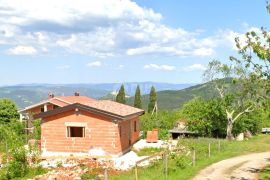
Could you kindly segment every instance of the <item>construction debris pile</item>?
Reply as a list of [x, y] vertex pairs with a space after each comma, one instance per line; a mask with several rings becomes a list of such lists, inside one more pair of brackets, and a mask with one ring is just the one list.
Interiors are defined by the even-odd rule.
[[43, 175], [36, 176], [35, 179], [41, 180], [54, 179], [63, 179], [68, 180], [81, 179], [81, 176], [86, 173], [91, 174], [97, 177], [102, 177], [104, 174], [105, 169], [107, 169], [108, 170], [110, 174], [118, 174], [119, 172], [118, 170], [114, 170], [108, 167], [112, 167], [112, 162], [108, 161], [94, 159], [88, 158], [84, 158], [80, 159], [76, 158], [65, 158], [67, 159], [61, 158], [63, 159], [48, 159], [41, 161], [40, 165], [47, 168], [54, 169]]

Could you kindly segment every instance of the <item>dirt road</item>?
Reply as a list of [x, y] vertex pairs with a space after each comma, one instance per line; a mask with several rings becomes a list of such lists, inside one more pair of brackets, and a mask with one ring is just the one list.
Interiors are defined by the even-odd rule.
[[258, 178], [258, 172], [264, 167], [268, 165], [270, 165], [270, 152], [267, 152], [263, 153], [257, 153], [246, 155], [236, 157], [229, 159], [228, 159], [215, 163], [199, 172], [199, 174], [192, 179], [195, 180], [257, 180]]

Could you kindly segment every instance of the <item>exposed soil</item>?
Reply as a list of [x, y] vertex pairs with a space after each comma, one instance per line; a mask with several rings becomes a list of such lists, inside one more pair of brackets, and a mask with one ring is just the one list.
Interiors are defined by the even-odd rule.
[[194, 177], [193, 180], [257, 180], [258, 178], [258, 174], [265, 166], [270, 165], [270, 152], [267, 152], [263, 153], [257, 153], [246, 155], [236, 157], [228, 159], [215, 163], [199, 172], [199, 174]]

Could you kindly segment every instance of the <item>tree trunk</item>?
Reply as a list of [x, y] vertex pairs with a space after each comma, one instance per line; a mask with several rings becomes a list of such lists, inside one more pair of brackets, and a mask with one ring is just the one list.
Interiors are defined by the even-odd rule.
[[232, 130], [233, 126], [233, 122], [231, 117], [228, 117], [227, 120], [228, 120], [227, 125], [227, 132], [226, 139], [231, 140], [233, 140], [234, 136], [233, 138]]

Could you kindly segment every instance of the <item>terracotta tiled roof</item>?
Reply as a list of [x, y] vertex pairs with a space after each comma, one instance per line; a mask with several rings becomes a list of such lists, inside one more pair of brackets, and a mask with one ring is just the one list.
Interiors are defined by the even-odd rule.
[[80, 104], [81, 104], [90, 108], [96, 109], [105, 112], [119, 116], [124, 117], [135, 114], [140, 113], [144, 113], [144, 110], [140, 109], [127, 105], [108, 100], [97, 100], [90, 98], [86, 96], [57, 96], [41, 102], [39, 103], [25, 108], [24, 111], [26, 111], [35, 107], [40, 106], [47, 103], [51, 103], [60, 107], [67, 107], [71, 105]]
[[50, 103], [56, 105], [60, 107], [62, 107], [75, 103], [90, 103], [96, 101], [98, 101], [97, 100], [90, 98], [86, 96], [55, 96], [57, 97], [50, 98], [46, 100], [42, 101], [38, 103], [27, 107], [22, 110], [22, 112], [45, 104], [48, 103]]
[[62, 100], [64, 102], [69, 103], [67, 104], [79, 103], [83, 104], [86, 103], [90, 103], [98, 101], [94, 99], [86, 96], [58, 96], [51, 99], [55, 99]]
[[81, 103], [83, 104], [93, 108], [99, 109], [110, 113], [122, 116], [126, 116], [142, 112], [144, 112], [144, 110], [140, 109], [127, 105], [126, 105], [109, 100], [100, 100], [98, 101], [97, 101], [89, 103]]
[[49, 103], [48, 102], [56, 105], [62, 107], [67, 105], [71, 103], [64, 102], [55, 98], [50, 98], [52, 99], [48, 99], [45, 103]]

